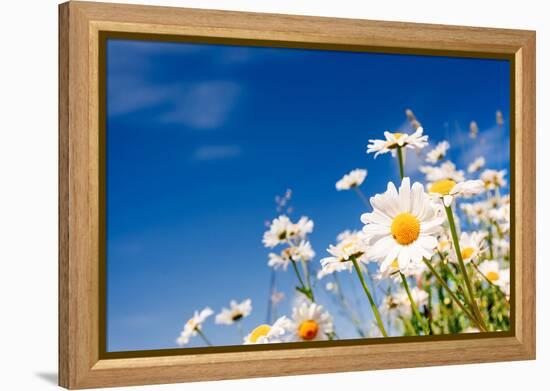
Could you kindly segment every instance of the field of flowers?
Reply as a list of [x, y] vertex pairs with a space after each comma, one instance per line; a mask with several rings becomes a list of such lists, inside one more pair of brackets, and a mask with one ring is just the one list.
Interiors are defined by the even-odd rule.
[[[280, 215], [273, 219], [263, 237], [269, 268], [294, 274], [296, 280], [294, 307], [290, 313], [249, 330], [241, 330], [241, 320], [252, 312], [252, 300], [234, 301], [215, 316], [215, 324], [238, 328], [244, 344], [259, 344], [299, 341], [339, 340], [338, 325], [318, 297], [316, 290], [325, 289], [339, 309], [354, 326], [358, 338], [382, 338], [392, 336], [414, 336], [504, 331], [510, 328], [510, 197], [507, 193], [506, 171], [486, 168], [484, 156], [478, 157], [462, 170], [447, 158], [450, 142], [442, 141], [429, 151], [428, 136], [412, 112], [407, 109], [407, 116], [414, 131], [410, 134], [385, 132], [383, 139], [370, 140], [366, 151], [369, 156], [389, 155], [388, 165], [398, 165], [400, 176], [388, 179], [386, 192], [368, 197], [361, 188], [367, 177], [367, 170], [358, 168], [351, 171], [335, 183], [336, 191], [354, 191], [364, 204], [367, 212], [357, 216], [364, 225], [361, 231], [346, 230], [339, 235], [319, 262], [314, 262], [315, 252], [308, 238], [314, 231], [314, 221], [305, 216], [293, 221], [289, 216], [290, 191], [277, 199]], [[207, 307], [191, 316], [176, 342], [183, 347], [194, 337], [200, 337], [206, 345], [212, 345], [201, 327], [215, 311]], [[354, 273], [366, 299], [359, 304], [345, 295], [339, 273]], [[426, 163], [419, 169], [425, 176], [424, 183], [412, 182], [405, 171], [407, 155], [414, 153]], [[275, 307], [284, 295], [273, 288], [270, 305]], [[478, 133], [477, 125], [473, 121], [470, 125], [470, 138], [475, 139]], [[364, 322], [358, 314], [369, 310], [372, 321]], [[502, 115], [497, 111], [496, 124], [502, 126]]]

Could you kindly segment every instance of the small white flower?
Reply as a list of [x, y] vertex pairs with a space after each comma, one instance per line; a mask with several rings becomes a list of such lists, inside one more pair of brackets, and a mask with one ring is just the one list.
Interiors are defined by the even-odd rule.
[[[383, 301], [380, 310], [381, 314], [387, 316], [394, 321], [399, 316], [405, 318], [410, 318], [412, 315], [412, 307], [406, 290], [402, 288], [394, 294], [386, 296]], [[423, 306], [427, 305], [428, 303], [429, 296], [427, 292], [416, 287], [410, 289], [412, 298], [419, 309]]]
[[499, 171], [491, 169], [486, 169], [481, 173], [480, 178], [483, 182], [486, 189], [490, 189], [490, 190], [494, 189], [498, 187], [504, 187], [507, 183], [504, 178], [506, 174], [506, 170], [501, 170]]
[[300, 238], [302, 238], [309, 234], [313, 231], [314, 224], [313, 221], [308, 218], [309, 217], [302, 216], [299, 220], [293, 227], [294, 231], [293, 232], [294, 236], [296, 236]]
[[446, 153], [450, 146], [450, 145], [447, 141], [443, 141], [439, 143], [438, 143], [436, 147], [427, 153], [426, 157], [426, 161], [429, 163], [434, 164], [441, 160], [445, 157]]
[[[373, 275], [375, 280], [379, 281], [390, 278], [395, 282], [399, 284], [402, 280], [399, 271], [400, 273], [399, 264], [396, 258], [384, 271], [380, 270], [377, 274]], [[427, 270], [427, 266], [423, 263], [418, 264], [413, 264], [405, 271], [401, 273], [407, 277], [414, 277], [415, 279], [419, 277]]]
[[443, 223], [443, 218], [439, 214], [430, 197], [425, 193], [422, 185], [416, 181], [411, 188], [409, 178], [404, 178], [398, 192], [394, 184], [390, 182], [385, 193], [374, 196], [370, 200], [373, 209], [373, 213], [366, 213], [361, 216], [361, 221], [366, 225], [362, 228], [366, 238], [370, 244], [368, 256], [381, 262], [380, 268], [383, 273], [397, 259], [400, 271], [405, 272], [411, 267], [416, 268], [421, 263], [423, 258], [431, 259], [438, 242], [436, 238]]
[[461, 182], [465, 179], [463, 170], [456, 170], [456, 166], [450, 161], [446, 161], [438, 167], [430, 166], [422, 166], [419, 168], [421, 172], [425, 174], [427, 182], [435, 182], [446, 179], [455, 181], [456, 182]]
[[509, 297], [510, 291], [510, 269], [501, 269], [498, 261], [492, 260], [486, 260], [479, 265], [479, 269], [482, 274], [493, 284], [497, 286]]
[[325, 288], [328, 292], [332, 292], [334, 293], [338, 291], [338, 288], [336, 284], [332, 282], [327, 282], [325, 286]]
[[297, 246], [288, 247], [282, 250], [280, 254], [272, 253], [269, 254], [268, 266], [272, 267], [277, 270], [277, 269], [281, 268], [286, 271], [290, 261], [296, 261], [310, 261], [315, 255], [315, 254], [309, 241], [302, 240]]
[[485, 190], [483, 182], [479, 180], [468, 180], [458, 183], [450, 179], [443, 179], [432, 184], [429, 188], [429, 194], [436, 195], [442, 198], [445, 206], [449, 207], [452, 203], [455, 197], [459, 196], [470, 197], [480, 194]]
[[197, 335], [197, 330], [201, 330], [202, 325], [207, 318], [213, 314], [213, 310], [209, 307], [205, 307], [201, 312], [195, 311], [193, 317], [189, 319], [186, 323], [177, 340], [177, 344], [181, 346], [185, 345], [189, 343], [190, 338]]
[[237, 303], [235, 300], [231, 300], [229, 309], [223, 308], [220, 313], [216, 315], [215, 322], [217, 324], [221, 324], [230, 325], [250, 315], [252, 310], [251, 299], [247, 299], [240, 303]]
[[469, 165], [467, 171], [469, 172], [467, 173], [472, 173], [476, 172], [482, 168], [485, 164], [485, 158], [483, 157], [478, 157]]
[[335, 186], [338, 191], [343, 190], [348, 190], [360, 186], [364, 181], [367, 175], [367, 170], [363, 169], [355, 169], [350, 172], [342, 177], [339, 181], [337, 181]]
[[[476, 259], [482, 254], [486, 251], [485, 240], [486, 233], [480, 232], [475, 231], [470, 233], [462, 232], [459, 241], [461, 255], [464, 262], [466, 264]], [[451, 261], [455, 263], [457, 262], [456, 252], [454, 249], [451, 252]]]
[[282, 215], [272, 221], [268, 231], [265, 232], [263, 238], [263, 242], [266, 247], [272, 248], [280, 244], [285, 243], [290, 239], [299, 238], [304, 238], [305, 236], [313, 231], [313, 221], [304, 216], [296, 223], [292, 223], [290, 219], [285, 215]]
[[318, 274], [318, 278], [321, 278], [326, 275], [338, 271], [342, 271], [344, 270], [351, 271], [353, 266], [352, 262], [350, 262], [352, 258], [363, 263], [368, 263], [369, 259], [367, 253], [367, 244], [365, 236], [362, 232], [346, 233], [339, 234], [340, 241], [335, 246], [331, 244], [327, 250], [331, 255], [330, 257], [326, 257], [321, 260], [322, 269]]
[[294, 340], [299, 341], [315, 341], [328, 339], [328, 335], [333, 334], [333, 324], [332, 317], [324, 310], [322, 306], [315, 303], [302, 303], [300, 306], [293, 309], [292, 319], [292, 323], [290, 328], [293, 334]]
[[381, 140], [373, 139], [369, 140], [370, 144], [368, 146], [367, 153], [375, 153], [374, 157], [376, 158], [379, 154], [383, 154], [389, 152], [394, 152], [398, 147], [418, 150], [423, 148], [428, 145], [428, 136], [423, 134], [423, 128], [419, 126], [413, 134], [401, 133], [396, 133], [384, 132], [385, 140]]
[[286, 316], [282, 316], [275, 321], [272, 325], [263, 324], [257, 327], [249, 334], [244, 338], [244, 344], [258, 344], [277, 343], [282, 342], [282, 338], [286, 332], [290, 329], [292, 323]]

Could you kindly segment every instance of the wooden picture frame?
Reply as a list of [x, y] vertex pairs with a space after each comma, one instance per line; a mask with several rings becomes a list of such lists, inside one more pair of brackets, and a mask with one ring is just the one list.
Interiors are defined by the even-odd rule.
[[[535, 32], [531, 31], [265, 14], [70, 1], [59, 5], [59, 384], [69, 389], [303, 374], [531, 359], [535, 358], [535, 39]], [[192, 37], [196, 40], [229, 39], [235, 42], [255, 42], [260, 45], [458, 56], [509, 58], [513, 67], [511, 126], [513, 174], [511, 188], [516, 192], [513, 207], [513, 301], [514, 319], [511, 332], [499, 337], [437, 339], [425, 337], [411, 340], [397, 338], [383, 343], [357, 344], [350, 343], [332, 346], [284, 349], [252, 349], [244, 351], [217, 351], [180, 355], [157, 354], [146, 357], [106, 357], [101, 350], [102, 318], [100, 307], [102, 268], [100, 261], [102, 248], [99, 238], [102, 223], [101, 208], [103, 203], [99, 178], [103, 169], [100, 157], [101, 130], [100, 95], [102, 87], [99, 66], [101, 33], [105, 32], [153, 34], [172, 37]]]

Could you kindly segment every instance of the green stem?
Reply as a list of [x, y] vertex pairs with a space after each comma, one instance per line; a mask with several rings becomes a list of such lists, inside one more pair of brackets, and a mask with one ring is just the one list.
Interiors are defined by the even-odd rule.
[[425, 334], [425, 335], [429, 335], [429, 329], [424, 320], [421, 316], [418, 310], [418, 308], [412, 296], [407, 280], [405, 276], [402, 272], [399, 272], [405, 289], [411, 304], [411, 307], [414, 314], [423, 330]]
[[212, 346], [211, 342], [208, 339], [205, 335], [199, 328], [195, 328], [195, 330], [198, 334], [204, 341], [208, 346]]
[[302, 258], [301, 261], [302, 267], [304, 271], [306, 281], [307, 285], [307, 290], [310, 292], [311, 296], [311, 300], [314, 301], [313, 292], [310, 278], [310, 274], [309, 272], [307, 263]]
[[352, 261], [357, 273], [359, 279], [368, 299], [375, 317], [378, 327], [384, 337], [388, 337], [387, 333], [385, 329], [379, 313], [375, 303], [368, 287], [365, 281], [360, 268], [357, 261], [354, 257], [350, 257], [351, 261]]
[[305, 295], [313, 302], [315, 302], [311, 289], [307, 288], [301, 276], [298, 268], [295, 261], [291, 259], [290, 261], [301, 286], [300, 288], [301, 288], [300, 292], [301, 292]]
[[402, 150], [400, 146], [398, 146], [397, 149], [398, 158], [401, 181], [404, 177], [404, 165], [403, 154]]
[[482, 316], [476, 301], [472, 285], [463, 260], [456, 228], [453, 214], [452, 210], [450, 206], [445, 206], [446, 215], [448, 219], [452, 237], [455, 250], [461, 272], [463, 276], [468, 293], [469, 299], [475, 315], [479, 318], [480, 323], [484, 324]]
[[450, 288], [441, 276], [437, 272], [434, 268], [429, 261], [424, 258], [423, 260], [432, 273], [447, 292], [460, 308], [482, 331], [486, 331], [486, 327], [469, 311], [466, 308]]

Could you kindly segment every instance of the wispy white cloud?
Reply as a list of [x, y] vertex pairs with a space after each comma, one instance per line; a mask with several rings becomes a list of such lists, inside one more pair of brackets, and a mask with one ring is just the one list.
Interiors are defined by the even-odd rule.
[[242, 153], [242, 148], [237, 145], [206, 145], [197, 148], [193, 154], [191, 159], [198, 161], [207, 161], [220, 160], [234, 158], [239, 157]]
[[207, 81], [192, 84], [183, 89], [180, 94], [172, 97], [172, 109], [160, 116], [160, 121], [167, 123], [174, 123], [184, 125], [198, 129], [210, 129], [218, 127], [223, 124], [228, 115], [235, 105], [240, 89], [238, 83], [227, 81]]
[[109, 116], [115, 116], [129, 114], [142, 110], [157, 108], [160, 113], [151, 119], [164, 123], [179, 124], [199, 130], [216, 128], [222, 126], [237, 103], [241, 88], [239, 84], [231, 81], [202, 81], [189, 83], [171, 84], [156, 84], [150, 83], [143, 78], [117, 75], [110, 84], [110, 91], [108, 99]]
[[510, 140], [505, 128], [506, 127], [495, 125], [493, 127], [480, 131], [476, 139], [470, 141], [467, 148], [462, 149], [458, 163], [462, 166], [466, 167], [477, 158], [481, 156], [485, 158], [487, 167], [495, 167], [500, 166], [509, 162], [510, 156]]

